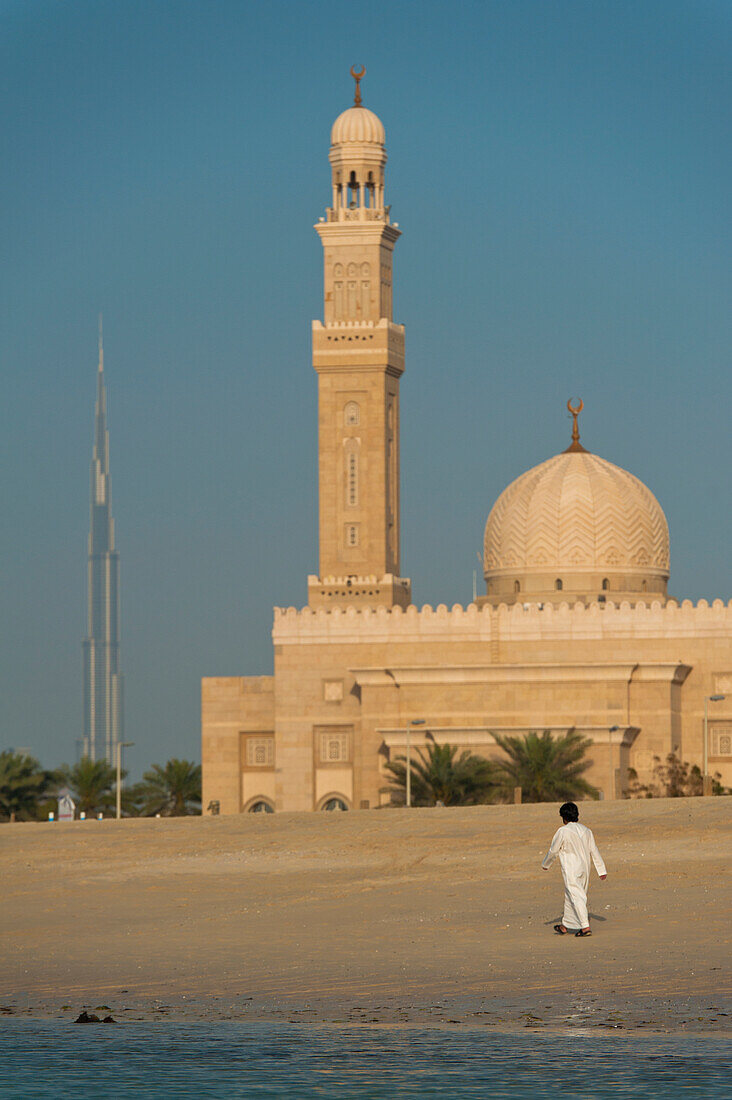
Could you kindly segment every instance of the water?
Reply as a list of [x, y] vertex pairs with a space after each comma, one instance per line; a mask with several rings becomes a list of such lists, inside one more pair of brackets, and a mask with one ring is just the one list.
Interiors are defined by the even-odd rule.
[[16, 1100], [81, 1100], [138, 1100], [162, 1096], [180, 1098], [336, 1097], [340, 1098], [471, 1097], [591, 1100], [606, 1098], [723, 1097], [732, 1095], [732, 1045], [718, 1038], [605, 1036], [576, 1032], [558, 1035], [415, 1029], [312, 1028], [250, 1023], [181, 1024], [171, 1023], [75, 1026], [67, 1022], [13, 1020], [0, 1023], [0, 1097]]

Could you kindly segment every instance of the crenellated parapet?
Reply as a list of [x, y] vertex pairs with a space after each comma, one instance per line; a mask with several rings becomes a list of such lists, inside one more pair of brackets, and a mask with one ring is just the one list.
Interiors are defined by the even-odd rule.
[[711, 602], [703, 599], [695, 604], [691, 600], [644, 603], [607, 603], [544, 605], [501, 605], [497, 608], [456, 605], [392, 607], [302, 608], [274, 608], [273, 640], [275, 644], [335, 641], [346, 643], [416, 642], [432, 640], [489, 642], [498, 638], [505, 642], [522, 641], [638, 638], [732, 637], [732, 600], [726, 603], [720, 599]]

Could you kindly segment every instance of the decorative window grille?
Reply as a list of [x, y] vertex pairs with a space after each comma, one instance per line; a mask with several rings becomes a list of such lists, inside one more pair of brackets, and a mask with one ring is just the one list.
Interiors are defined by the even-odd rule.
[[358, 452], [354, 443], [347, 449], [346, 460], [346, 504], [350, 507], [357, 507], [359, 500], [359, 473]]
[[274, 764], [274, 736], [264, 736], [262, 737], [248, 737], [246, 740], [246, 765], [249, 767], [272, 767]]
[[716, 724], [710, 727], [710, 751], [713, 756], [732, 757], [732, 724]]
[[358, 525], [354, 524], [349, 524], [346, 528], [346, 545], [349, 547], [354, 547], [358, 546]]
[[319, 757], [320, 763], [346, 763], [350, 761], [351, 749], [350, 741], [351, 737], [350, 732], [338, 731], [320, 732], [319, 739]]
[[351, 401], [346, 404], [344, 411], [344, 419], [346, 426], [358, 426], [360, 423], [360, 407], [358, 403], [354, 401]]

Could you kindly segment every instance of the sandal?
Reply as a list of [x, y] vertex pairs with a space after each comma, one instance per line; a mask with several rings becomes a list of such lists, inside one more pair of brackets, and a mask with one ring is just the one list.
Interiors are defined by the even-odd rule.
[[564, 925], [560, 924], [556, 924], [552, 927], [556, 933], [560, 935], [566, 935], [568, 931]]
[[587, 937], [592, 935], [591, 929], [581, 929], [575, 933], [575, 937]]

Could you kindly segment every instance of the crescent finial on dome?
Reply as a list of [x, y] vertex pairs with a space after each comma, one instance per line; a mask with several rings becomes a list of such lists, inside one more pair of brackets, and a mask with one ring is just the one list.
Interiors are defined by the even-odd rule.
[[587, 453], [585, 448], [579, 442], [580, 437], [578, 426], [578, 417], [583, 408], [583, 401], [580, 397], [578, 407], [573, 407], [571, 397], [567, 402], [567, 408], [573, 418], [572, 442], [564, 453], [579, 452], [583, 452]]
[[358, 107], [362, 105], [362, 100], [360, 88], [360, 82], [366, 72], [365, 66], [361, 64], [359, 72], [355, 66], [351, 66], [350, 73], [355, 81], [355, 87], [354, 106]]

